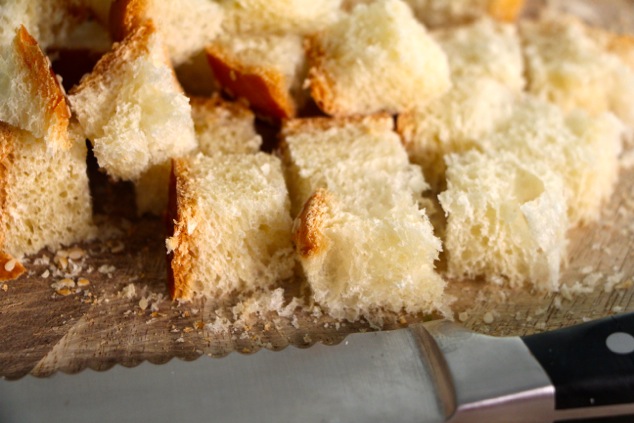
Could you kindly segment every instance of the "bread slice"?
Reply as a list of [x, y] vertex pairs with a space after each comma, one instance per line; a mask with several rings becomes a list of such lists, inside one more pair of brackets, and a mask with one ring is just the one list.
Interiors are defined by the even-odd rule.
[[402, 139], [411, 161], [421, 166], [426, 179], [434, 192], [438, 193], [445, 188], [445, 170], [446, 166], [444, 158], [447, 154], [463, 152], [480, 146], [482, 138], [488, 135], [511, 116], [517, 93], [493, 79], [488, 77], [463, 77], [455, 80], [454, 85], [447, 94], [425, 106], [399, 115], [397, 121], [397, 130]]
[[438, 196], [447, 217], [446, 233], [444, 243], [447, 259], [447, 277], [452, 278], [483, 278], [489, 282], [517, 287], [527, 283], [541, 290], [558, 291], [560, 266], [566, 255], [566, 233], [568, 226], [563, 181], [544, 162], [527, 160], [507, 151], [497, 151], [489, 150], [485, 152], [471, 150], [462, 154], [447, 155], [447, 190]]
[[14, 33], [13, 41], [9, 44], [0, 47], [0, 90], [3, 94], [0, 100], [0, 120], [30, 132], [37, 138], [45, 139], [45, 145], [51, 148], [67, 148], [70, 144], [67, 133], [70, 112], [63, 89], [50, 68], [50, 63], [39, 47], [36, 41], [28, 32], [24, 26], [20, 26]]
[[174, 227], [173, 235], [165, 241], [171, 258], [170, 270], [172, 283], [171, 290], [174, 299], [190, 299], [196, 296], [205, 296], [227, 302], [234, 293], [248, 293], [274, 286], [283, 280], [292, 277], [295, 261], [291, 239], [292, 221], [289, 212], [289, 200], [279, 159], [264, 153], [252, 154], [238, 154], [209, 157], [199, 154], [195, 156], [174, 161], [172, 198]]
[[[198, 145], [197, 151], [209, 156], [221, 154], [254, 154], [259, 151], [262, 141], [261, 137], [256, 133], [253, 113], [242, 104], [225, 101], [219, 95], [209, 98], [193, 98], [191, 102], [194, 127]], [[165, 211], [168, 203], [168, 193], [169, 177], [171, 170], [171, 160], [153, 166], [145, 172], [135, 182], [136, 205], [138, 214], [148, 213], [161, 216]]]
[[624, 51], [614, 55], [613, 51], [618, 51], [617, 47], [610, 49], [604, 36], [597, 36], [597, 32], [590, 29], [578, 20], [570, 17], [552, 17], [534, 22], [523, 22], [520, 27], [525, 49], [529, 92], [558, 105], [568, 112], [576, 108], [581, 108], [593, 114], [612, 112], [629, 126], [634, 128], [634, 110], [629, 103], [634, 96], [634, 71], [622, 58], [627, 55]]
[[47, 149], [47, 142], [34, 136], [30, 133], [0, 121], [0, 251], [18, 259], [26, 255], [33, 254], [45, 247], [52, 249], [94, 237], [95, 231], [92, 221], [92, 211], [86, 166], [86, 147], [85, 140], [78, 127], [71, 125], [68, 138], [73, 142], [67, 149]]
[[363, 118], [291, 120], [285, 123], [282, 131], [284, 160], [295, 222], [294, 239], [306, 277], [316, 301], [333, 317], [355, 320], [362, 316], [371, 318], [378, 310], [393, 312], [428, 313], [442, 307], [444, 282], [434, 270], [434, 263], [442, 247], [425, 213], [418, 204], [426, 185], [419, 167], [410, 164], [397, 135], [392, 131], [393, 123], [391, 117], [383, 115]]
[[501, 23], [488, 18], [483, 18], [466, 25], [442, 29], [432, 32], [433, 37], [441, 45], [448, 58], [453, 82], [458, 79], [487, 77], [496, 80], [510, 89], [519, 92], [525, 89], [524, 68], [522, 46], [516, 25]]
[[450, 25], [462, 24], [474, 21], [483, 17], [490, 17], [497, 20], [505, 22], [513, 22], [518, 18], [524, 5], [525, 0], [455, 0], [451, 1], [443, 0], [404, 0], [410, 5], [418, 19], [427, 26], [432, 27], [440, 27]]
[[306, 65], [302, 37], [294, 34], [274, 35], [251, 35], [227, 34], [218, 38], [206, 48], [208, 59], [216, 79], [221, 87], [232, 97], [244, 99], [258, 113], [264, 116], [279, 119], [294, 117], [298, 108], [304, 101], [306, 97], [302, 90], [302, 85], [306, 75]]
[[352, 12], [319, 34], [310, 38], [307, 50], [309, 66], [309, 80], [311, 95], [321, 109], [329, 115], [340, 116], [359, 114], [369, 114], [380, 111], [398, 113], [417, 106], [421, 106], [445, 93], [451, 85], [446, 55], [421, 24], [417, 22], [408, 6], [400, 0], [378, 0], [368, 5], [361, 4], [355, 7]]
[[114, 0], [110, 13], [110, 28], [115, 40], [122, 40], [147, 21], [152, 20], [161, 34], [175, 67], [180, 65], [199, 52], [219, 34], [223, 17], [223, 10], [217, 3], [207, 0]]
[[70, 92], [71, 104], [88, 138], [92, 141], [95, 155], [100, 166], [114, 179], [134, 180], [153, 165], [164, 163], [170, 158], [184, 155], [196, 147], [196, 143], [189, 101], [180, 88], [159, 35], [149, 23], [139, 27], [109, 53], [101, 58], [91, 73], [82, 78], [81, 83]]
[[340, 8], [341, 0], [323, 0], [319, 1], [305, 0], [225, 0], [220, 2], [226, 14], [223, 24], [225, 32], [245, 34], [282, 34], [291, 33], [305, 35], [313, 33], [320, 30], [336, 21], [340, 14]]

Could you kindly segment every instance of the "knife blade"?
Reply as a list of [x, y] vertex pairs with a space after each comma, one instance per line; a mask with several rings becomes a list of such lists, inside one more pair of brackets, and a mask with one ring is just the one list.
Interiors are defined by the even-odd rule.
[[134, 421], [171, 422], [175, 421], [270, 422], [541, 422], [634, 414], [634, 313], [527, 337], [496, 338], [474, 333], [448, 321], [434, 321], [400, 330], [351, 335], [337, 346], [316, 345], [306, 350], [290, 347], [280, 352], [263, 350], [252, 355], [232, 354], [221, 359], [201, 358], [192, 362], [175, 360], [163, 365], [144, 364], [132, 369], [117, 367], [105, 372], [85, 371], [76, 375], [59, 374], [42, 379], [29, 376], [17, 381], [0, 381], [0, 422], [102, 421], [107, 422]]

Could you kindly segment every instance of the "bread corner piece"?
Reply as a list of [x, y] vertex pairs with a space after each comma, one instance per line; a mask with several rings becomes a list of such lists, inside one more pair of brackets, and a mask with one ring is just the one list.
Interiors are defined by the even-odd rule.
[[174, 160], [170, 203], [173, 222], [173, 235], [167, 239], [166, 244], [171, 263], [169, 267], [172, 298], [188, 300], [196, 296], [210, 297], [221, 301], [227, 301], [235, 294], [248, 293], [269, 288], [293, 276], [295, 258], [291, 241], [292, 221], [289, 212], [289, 200], [279, 159], [266, 153], [223, 155], [212, 157], [200, 155]]
[[426, 103], [446, 92], [451, 85], [449, 68], [446, 55], [426, 30], [414, 17], [409, 7], [402, 0], [379, 0], [369, 5], [359, 4], [350, 13], [322, 32], [309, 38], [307, 53], [309, 65], [309, 83], [312, 97], [325, 113], [335, 116], [366, 114], [382, 111], [397, 113]]
[[68, 148], [71, 143], [67, 133], [70, 111], [63, 89], [57, 78], [50, 68], [50, 62], [38, 45], [36, 41], [29, 33], [24, 26], [20, 26], [14, 34], [13, 41], [9, 44], [0, 46], [0, 92], [4, 93], [0, 101], [0, 120], [32, 133], [34, 137], [44, 139], [46, 145], [52, 148]]
[[447, 275], [451, 278], [482, 278], [491, 283], [516, 287], [526, 284], [547, 291], [558, 291], [560, 267], [566, 256], [566, 234], [568, 223], [564, 190], [562, 178], [542, 163], [522, 160], [508, 151], [495, 151], [481, 152], [472, 150], [462, 154], [447, 155], [447, 190], [438, 196], [447, 217], [447, 224], [444, 244], [448, 262]]
[[295, 212], [294, 239], [304, 272], [315, 299], [333, 318], [356, 320], [362, 316], [370, 318], [381, 312], [431, 313], [442, 308], [445, 281], [434, 271], [434, 263], [441, 249], [440, 240], [434, 236], [433, 229], [425, 212], [418, 206], [426, 185], [418, 166], [411, 165], [397, 135], [392, 131], [393, 123], [391, 117], [383, 115], [362, 118], [328, 119], [322, 118], [293, 120], [286, 123], [283, 129], [283, 152], [291, 199]]
[[230, 95], [247, 101], [256, 112], [264, 117], [279, 119], [294, 117], [307, 97], [303, 92], [302, 87], [306, 74], [305, 54], [303, 47], [303, 37], [295, 34], [261, 34], [257, 35], [225, 34], [212, 42], [206, 49], [210, 66], [219, 85]]
[[175, 76], [161, 38], [150, 21], [137, 28], [120, 43], [114, 45], [113, 50], [101, 58], [91, 73], [85, 76], [70, 94], [70, 102], [87, 137], [92, 141], [98, 164], [114, 179], [134, 180], [151, 167], [192, 151], [196, 146], [190, 105]]
[[[26, 255], [33, 254], [45, 247], [52, 249], [93, 238], [96, 234], [92, 219], [92, 210], [86, 166], [86, 149], [85, 140], [76, 125], [71, 124], [69, 134], [72, 145], [66, 149], [49, 149], [44, 140], [36, 138], [30, 133], [0, 121], [0, 252], [2, 257], [10, 256], [19, 259]], [[5, 263], [5, 267], [0, 272], [15, 269], [14, 265]]]

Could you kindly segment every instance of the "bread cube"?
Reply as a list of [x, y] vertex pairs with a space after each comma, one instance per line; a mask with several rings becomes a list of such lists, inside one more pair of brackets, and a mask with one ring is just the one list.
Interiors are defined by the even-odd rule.
[[170, 258], [171, 290], [173, 298], [190, 299], [196, 296], [205, 296], [227, 302], [235, 293], [249, 293], [257, 290], [270, 288], [285, 279], [292, 277], [295, 261], [291, 239], [292, 221], [289, 212], [289, 200], [279, 159], [264, 153], [248, 154], [218, 155], [210, 158], [201, 154], [190, 157], [175, 160], [171, 193], [172, 217], [174, 222], [173, 235], [167, 239], [166, 244]]
[[440, 27], [444, 26], [468, 23], [483, 17], [490, 17], [497, 20], [505, 22], [511, 22], [516, 20], [520, 14], [524, 4], [524, 0], [405, 0], [412, 8], [416, 16], [426, 25], [430, 27]]
[[139, 27], [122, 42], [116, 45], [112, 51], [101, 58], [91, 73], [83, 77], [80, 84], [70, 92], [71, 104], [84, 131], [93, 144], [93, 150], [99, 164], [113, 179], [135, 180], [152, 166], [162, 163], [173, 157], [179, 157], [193, 150], [196, 144], [189, 100], [183, 93], [176, 79], [159, 34], [150, 23]]
[[425, 104], [445, 93], [451, 85], [446, 55], [421, 24], [417, 22], [408, 6], [400, 0], [379, 0], [368, 5], [360, 4], [350, 13], [322, 32], [310, 38], [307, 51], [309, 66], [309, 80], [311, 95], [320, 108], [329, 115], [340, 116], [372, 113], [382, 111], [396, 113]]
[[447, 257], [447, 276], [451, 278], [483, 278], [489, 282], [519, 287], [526, 283], [540, 290], [558, 291], [560, 267], [566, 256], [566, 234], [568, 223], [563, 182], [559, 176], [543, 163], [522, 159], [509, 151], [492, 151], [482, 152], [471, 150], [461, 154], [451, 154], [447, 156], [447, 190], [438, 196], [447, 217], [447, 223], [444, 244]]
[[433, 268], [441, 247], [440, 240], [434, 236], [433, 229], [425, 212], [418, 205], [426, 186], [419, 167], [410, 164], [397, 135], [392, 131], [393, 123], [389, 116], [371, 116], [364, 118], [332, 119], [319, 118], [288, 121], [283, 128], [283, 152], [293, 211], [295, 216], [294, 239], [306, 277], [316, 301], [334, 318], [356, 320], [361, 316], [370, 317], [379, 310], [391, 312], [429, 313], [442, 307], [444, 282]]

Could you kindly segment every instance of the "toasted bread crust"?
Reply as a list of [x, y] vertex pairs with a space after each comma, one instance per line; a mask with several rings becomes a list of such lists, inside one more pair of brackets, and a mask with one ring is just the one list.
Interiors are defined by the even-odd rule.
[[149, 18], [148, 14], [149, 0], [114, 0], [111, 6], [110, 11], [109, 23], [111, 35], [114, 41], [121, 41], [131, 33], [138, 27], [145, 23]]
[[336, 94], [332, 89], [335, 85], [333, 79], [324, 69], [325, 52], [319, 40], [319, 36], [307, 37], [304, 44], [308, 66], [309, 66], [308, 77], [310, 92], [311, 96], [320, 109], [325, 113], [334, 116], [345, 114], [335, 102]]
[[514, 22], [518, 17], [524, 5], [524, 0], [490, 0], [488, 7], [488, 14], [495, 19], [500, 21], [507, 22]]
[[57, 148], [68, 149], [72, 144], [67, 133], [69, 121], [71, 114], [63, 89], [50, 66], [50, 62], [39, 47], [36, 40], [30, 35], [24, 26], [20, 26], [15, 37], [14, 46], [18, 57], [22, 60], [24, 68], [28, 69], [33, 80], [32, 84], [34, 88], [33, 97], [40, 99], [43, 104], [45, 118], [47, 122], [47, 128], [46, 140]]
[[168, 279], [170, 294], [173, 299], [191, 299], [192, 294], [191, 290], [192, 268], [195, 260], [190, 253], [190, 245], [192, 238], [187, 229], [188, 224], [194, 209], [193, 201], [187, 199], [186, 194], [188, 181], [186, 161], [175, 158], [172, 162], [172, 169], [170, 179], [168, 211], [166, 219], [170, 236], [166, 242], [168, 249], [167, 261], [168, 259]]
[[318, 255], [324, 251], [328, 246], [327, 241], [323, 234], [322, 229], [326, 215], [327, 215], [331, 199], [330, 195], [326, 189], [318, 189], [306, 202], [295, 223], [296, 225], [293, 236], [296, 249], [301, 258], [307, 258]]
[[7, 215], [5, 211], [7, 202], [9, 195], [7, 183], [8, 174], [12, 165], [15, 139], [14, 128], [0, 120], [0, 281], [6, 281], [15, 279], [21, 275], [26, 270], [21, 263], [14, 261], [9, 267], [9, 269], [4, 267], [8, 263], [15, 259], [11, 256], [3, 251], [5, 235], [3, 231], [5, 224], [4, 220]]
[[236, 98], [241, 98], [247, 100], [253, 109], [259, 114], [277, 119], [293, 118], [296, 114], [296, 107], [286, 88], [285, 77], [280, 73], [264, 67], [248, 66], [235, 60], [223, 52], [221, 48], [212, 45], [207, 47], [206, 51], [209, 63], [216, 79], [226, 92]]

